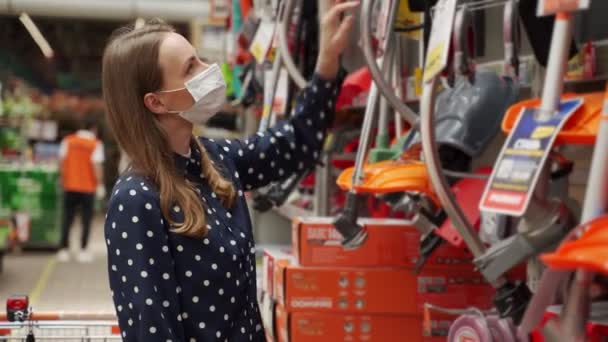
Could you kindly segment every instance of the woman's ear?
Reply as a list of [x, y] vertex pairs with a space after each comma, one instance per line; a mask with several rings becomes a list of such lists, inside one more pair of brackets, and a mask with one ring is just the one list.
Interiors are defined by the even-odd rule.
[[147, 108], [153, 113], [158, 114], [166, 114], [168, 111], [166, 107], [157, 94], [151, 92], [144, 95], [144, 103]]

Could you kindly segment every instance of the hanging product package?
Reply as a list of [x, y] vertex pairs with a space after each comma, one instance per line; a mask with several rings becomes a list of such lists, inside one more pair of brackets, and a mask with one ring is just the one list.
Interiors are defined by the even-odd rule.
[[435, 107], [436, 114], [435, 123], [436, 135], [439, 144], [451, 146], [471, 157], [478, 156], [492, 139], [499, 131], [503, 116], [508, 107], [515, 101], [518, 93], [518, 86], [512, 79], [499, 76], [492, 72], [476, 72], [475, 81], [472, 85], [466, 78], [459, 78], [453, 88], [444, 90], [437, 98]]

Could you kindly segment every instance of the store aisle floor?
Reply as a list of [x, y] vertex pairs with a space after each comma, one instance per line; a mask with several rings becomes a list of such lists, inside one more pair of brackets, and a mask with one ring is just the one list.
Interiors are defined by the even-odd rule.
[[[5, 270], [0, 276], [0, 305], [4, 305], [5, 298], [13, 294], [29, 294], [35, 311], [74, 311], [97, 312], [114, 312], [108, 285], [106, 265], [106, 254], [103, 236], [103, 220], [100, 216], [94, 222], [91, 238], [91, 250], [95, 257], [92, 263], [79, 263], [75, 260], [65, 263], [56, 262], [55, 253], [24, 253], [20, 255], [9, 255], [5, 261]], [[78, 223], [73, 227], [72, 246], [77, 246], [80, 231]]]

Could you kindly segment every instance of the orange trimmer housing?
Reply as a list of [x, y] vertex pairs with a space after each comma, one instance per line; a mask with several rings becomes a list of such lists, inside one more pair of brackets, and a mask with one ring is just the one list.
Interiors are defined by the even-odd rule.
[[541, 256], [542, 261], [549, 267], [553, 269], [566, 270], [583, 269], [604, 274], [608, 274], [608, 239], [608, 216], [603, 216], [586, 224], [583, 228], [586, 232], [577, 240], [564, 243], [554, 253], [548, 253]]
[[[594, 93], [582, 94], [570, 93], [564, 94], [561, 98], [565, 100], [577, 97], [581, 97], [584, 101], [582, 106], [574, 113], [566, 123], [556, 138], [555, 145], [567, 144], [582, 145], [591, 145], [595, 143], [595, 138], [597, 134], [604, 98], [604, 92], [598, 92]], [[510, 107], [505, 115], [502, 124], [502, 131], [508, 134], [513, 129], [515, 124], [521, 113], [523, 108], [536, 108], [540, 107], [541, 99], [530, 99], [518, 103]]]
[[337, 183], [340, 188], [345, 191], [355, 190], [358, 193], [363, 193], [382, 194], [400, 192], [414, 192], [421, 193], [427, 196], [435, 205], [439, 206], [440, 202], [432, 189], [432, 185], [428, 175], [426, 166], [423, 162], [419, 160], [421, 145], [415, 145], [407, 151], [403, 153], [399, 159], [395, 160], [382, 161], [377, 163], [363, 165], [363, 180], [360, 185], [353, 188], [352, 178], [355, 170], [354, 167], [344, 170], [337, 179]]

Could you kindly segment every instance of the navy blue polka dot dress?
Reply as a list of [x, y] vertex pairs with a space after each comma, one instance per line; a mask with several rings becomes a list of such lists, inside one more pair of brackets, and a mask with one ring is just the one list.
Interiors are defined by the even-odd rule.
[[[127, 173], [121, 176], [113, 189], [105, 224], [110, 285], [122, 335], [124, 341], [265, 341], [256, 295], [255, 249], [248, 209], [243, 193], [283, 179], [316, 162], [334, 115], [335, 101], [344, 73], [335, 80], [326, 82], [316, 74], [307, 88], [300, 94], [296, 103], [295, 114], [290, 120], [281, 122], [263, 133], [258, 133], [246, 140], [216, 140], [200, 138], [202, 143], [213, 162], [227, 178], [232, 180], [238, 193], [237, 201], [232, 208], [226, 210], [200, 173], [200, 153], [193, 147], [190, 158], [175, 155], [176, 165], [186, 178], [196, 184], [206, 211], [208, 234], [204, 239], [191, 238], [171, 232], [167, 221], [161, 213], [157, 188], [144, 177]], [[175, 206], [171, 213], [178, 222], [183, 216], [180, 208]]]

